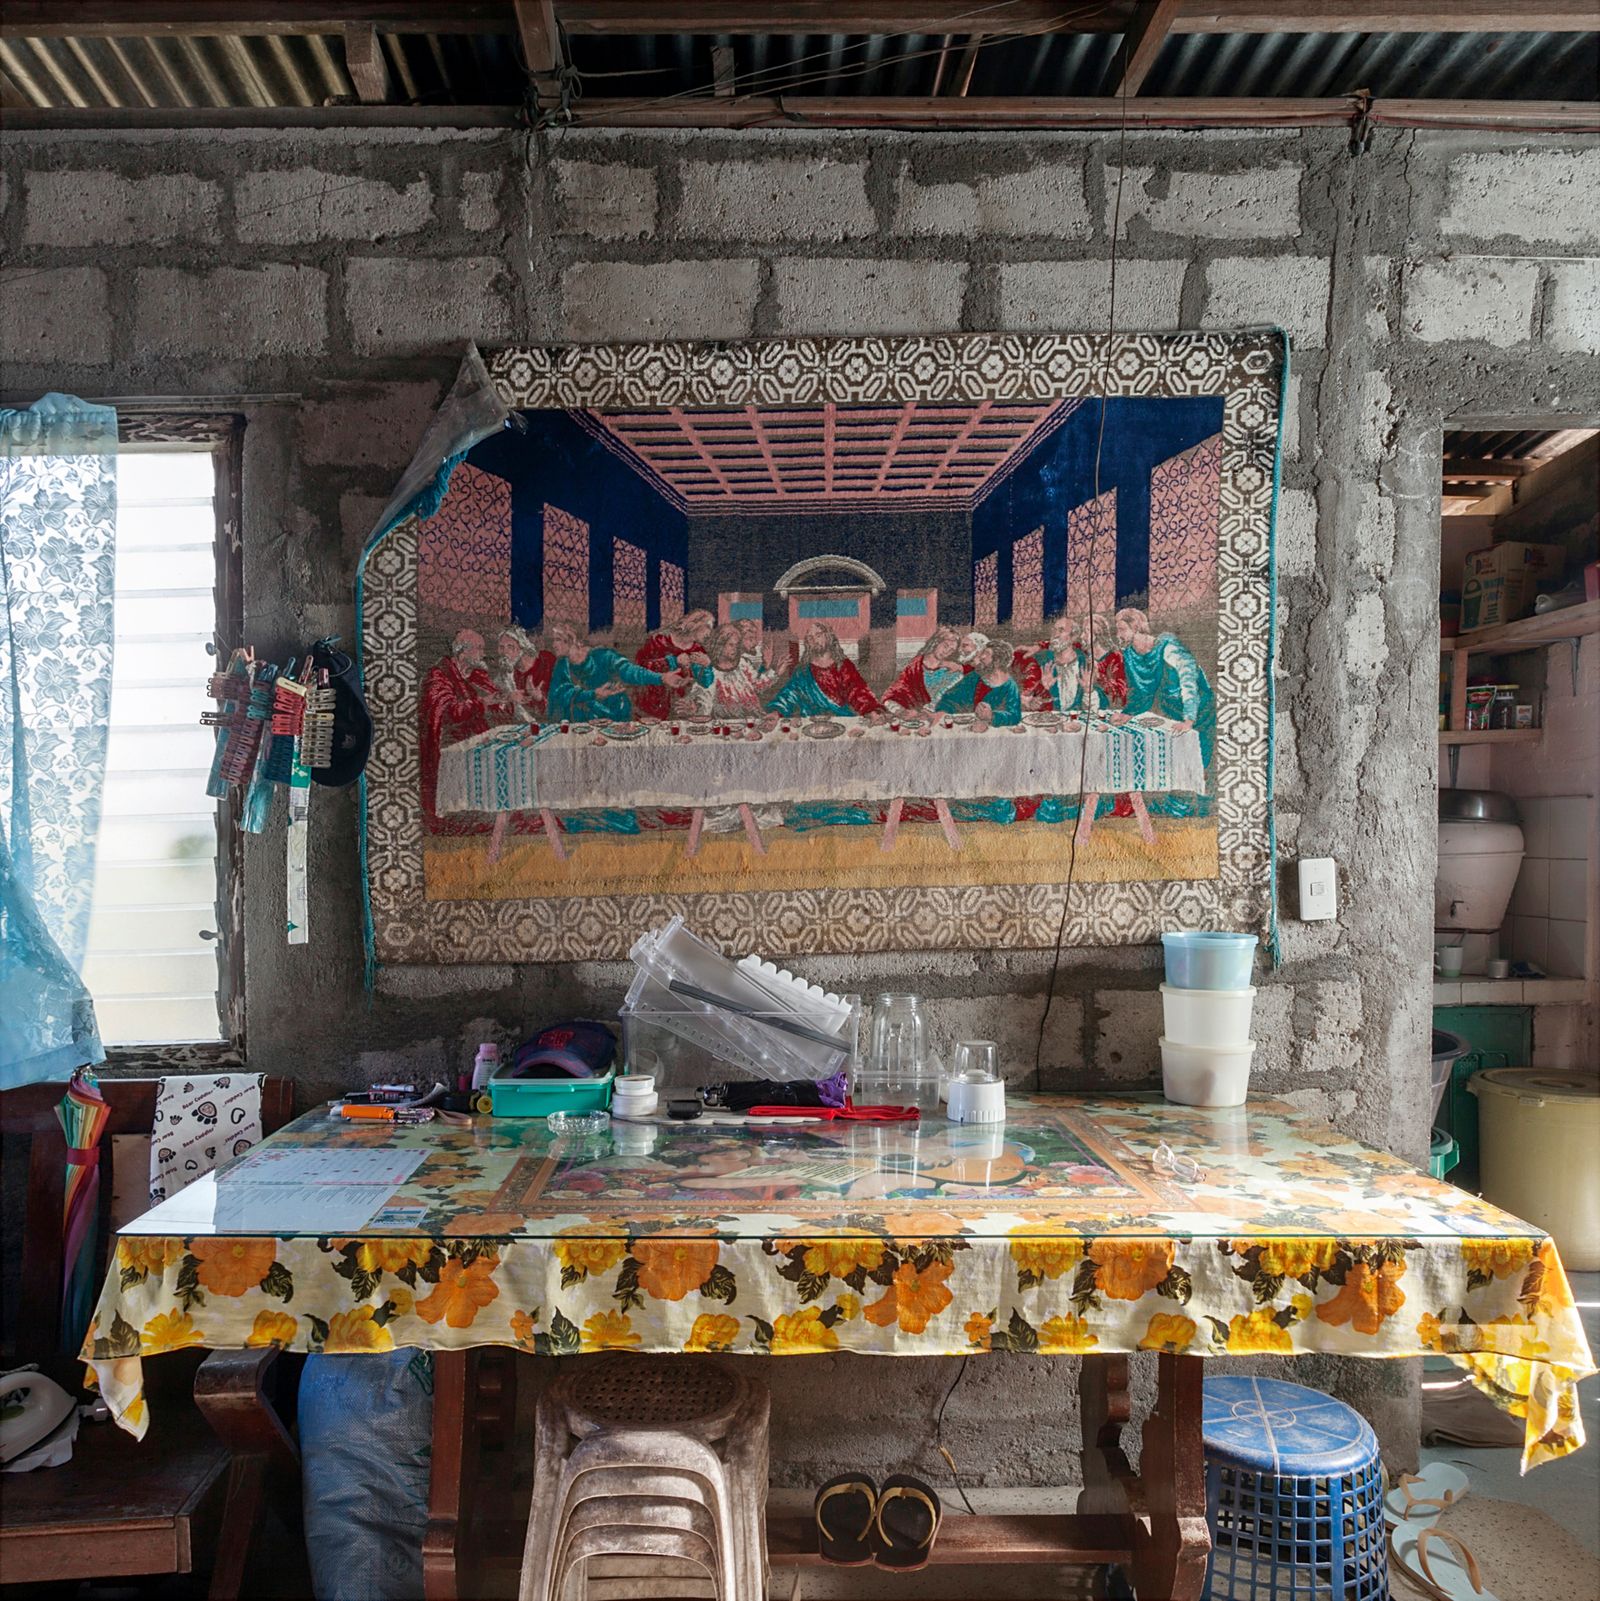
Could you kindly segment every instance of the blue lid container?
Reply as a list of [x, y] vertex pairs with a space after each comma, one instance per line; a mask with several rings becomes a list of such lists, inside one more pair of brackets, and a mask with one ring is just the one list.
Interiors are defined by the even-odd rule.
[[1172, 988], [1238, 990], [1250, 988], [1257, 935], [1212, 931], [1185, 931], [1163, 933], [1166, 982]]

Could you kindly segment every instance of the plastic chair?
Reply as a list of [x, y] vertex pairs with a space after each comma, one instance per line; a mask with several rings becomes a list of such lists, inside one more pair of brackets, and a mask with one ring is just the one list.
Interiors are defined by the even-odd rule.
[[1307, 1387], [1271, 1379], [1228, 1376], [1205, 1380], [1203, 1418], [1208, 1514], [1213, 1544], [1202, 1601], [1389, 1601], [1388, 1560], [1377, 1440], [1367, 1422], [1348, 1405]]
[[710, 1573], [725, 1601], [758, 1601], [764, 1590], [769, 1397], [764, 1387], [694, 1357], [650, 1358], [622, 1356], [578, 1359], [543, 1393], [536, 1408], [533, 1499], [524, 1554], [518, 1601], [557, 1601], [571, 1568], [593, 1554], [671, 1555], [701, 1540], [704, 1558], [689, 1558]]

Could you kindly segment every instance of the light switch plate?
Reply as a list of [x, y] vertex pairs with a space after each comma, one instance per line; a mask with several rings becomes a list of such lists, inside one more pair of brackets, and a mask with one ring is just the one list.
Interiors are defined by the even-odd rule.
[[1301, 920], [1308, 921], [1334, 919], [1337, 911], [1337, 873], [1335, 860], [1329, 858], [1301, 859], [1298, 865], [1299, 891], [1299, 912]]

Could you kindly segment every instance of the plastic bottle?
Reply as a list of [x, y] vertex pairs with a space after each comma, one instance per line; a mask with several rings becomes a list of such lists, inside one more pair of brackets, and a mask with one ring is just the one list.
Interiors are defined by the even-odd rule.
[[499, 1065], [499, 1046], [491, 1041], [479, 1045], [474, 1064], [471, 1079], [471, 1090], [477, 1091], [486, 1089], [490, 1078]]

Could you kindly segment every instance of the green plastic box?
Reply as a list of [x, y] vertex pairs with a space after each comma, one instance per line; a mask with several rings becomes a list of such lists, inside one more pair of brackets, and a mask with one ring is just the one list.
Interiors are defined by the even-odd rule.
[[558, 1111], [572, 1113], [609, 1110], [615, 1071], [587, 1079], [568, 1078], [556, 1079], [513, 1077], [509, 1063], [495, 1072], [489, 1080], [492, 1116], [542, 1118]]

